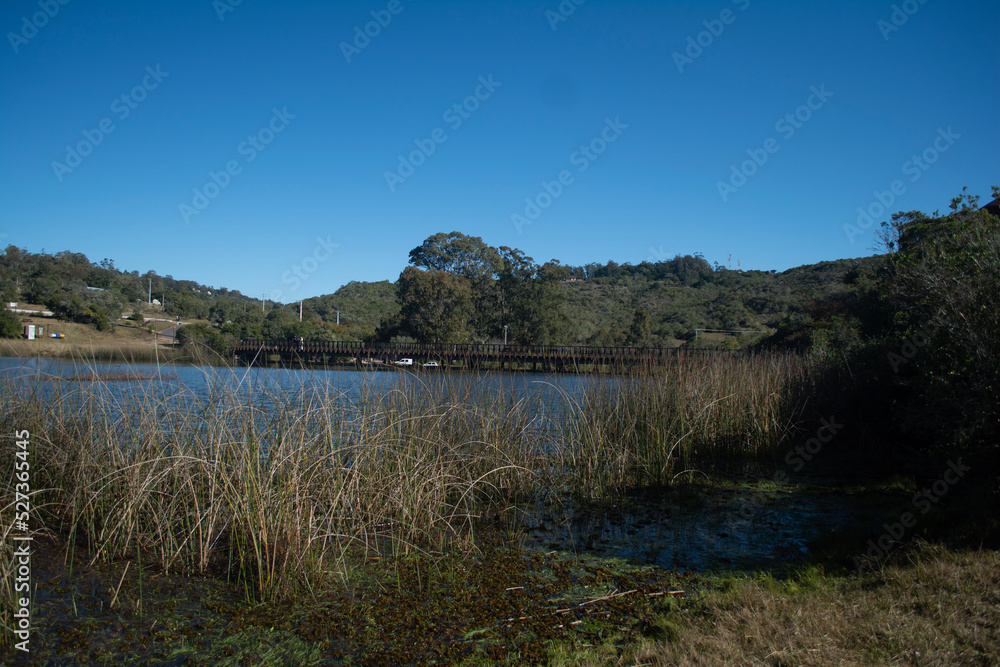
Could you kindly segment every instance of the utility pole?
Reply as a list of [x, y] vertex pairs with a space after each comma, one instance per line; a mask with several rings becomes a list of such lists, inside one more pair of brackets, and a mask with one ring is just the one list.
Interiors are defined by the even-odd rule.
[[151, 277], [149, 278], [148, 299], [148, 304], [151, 305], [152, 298], [151, 297]]
[[300, 304], [299, 321], [302, 322], [303, 316], [303, 303], [300, 299]]
[[265, 311], [265, 307], [266, 293], [264, 294], [262, 294], [262, 313], [266, 312]]
[[340, 312], [341, 311], [337, 310], [337, 318], [336, 322], [339, 327], [340, 324]]

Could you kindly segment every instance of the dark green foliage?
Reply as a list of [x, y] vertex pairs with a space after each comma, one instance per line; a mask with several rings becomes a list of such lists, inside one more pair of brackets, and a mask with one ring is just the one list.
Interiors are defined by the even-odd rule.
[[0, 311], [0, 338], [20, 338], [23, 332], [23, 328], [20, 320], [15, 314], [11, 312], [4, 306]]
[[880, 366], [891, 386], [895, 421], [931, 448], [942, 443], [997, 446], [1000, 435], [1000, 283], [1000, 221], [978, 207], [975, 197], [963, 196], [952, 201], [952, 214], [933, 218], [910, 214], [892, 219], [897, 251], [889, 256], [877, 282], [884, 307], [893, 315], [878, 343], [885, 347]]
[[630, 328], [627, 341], [629, 345], [638, 346], [643, 346], [647, 345], [651, 337], [650, 320], [649, 313], [644, 307], [637, 307], [634, 312], [632, 324]]
[[[398, 317], [400, 307], [396, 293], [396, 286], [388, 281], [374, 282], [369, 283], [353, 281], [338, 289], [335, 293], [304, 300], [305, 317], [313, 317], [327, 328], [335, 339], [351, 339], [362, 340], [372, 338], [383, 321], [390, 321]], [[340, 314], [340, 326], [337, 325], [338, 310]]]
[[[877, 298], [876, 274], [883, 261], [878, 257], [817, 263], [781, 272], [733, 271], [711, 266], [698, 254], [635, 265], [615, 263], [564, 266], [553, 260], [540, 266], [516, 248], [492, 248], [478, 238], [456, 232], [432, 235], [409, 254], [415, 270], [452, 276], [446, 292], [455, 302], [439, 311], [449, 319], [445, 327], [415, 313], [431, 314], [431, 304], [410, 304], [404, 317], [399, 284], [350, 282], [331, 294], [304, 300], [300, 325], [298, 304], [266, 304], [273, 315], [262, 313], [259, 302], [222, 288], [218, 290], [152, 273], [122, 272], [109, 259], [93, 265], [83, 255], [65, 252], [55, 255], [31, 254], [10, 245], [0, 260], [0, 291], [31, 302], [45, 304], [65, 318], [107, 328], [125, 312], [145, 309], [150, 285], [154, 296], [165, 301], [167, 315], [204, 318], [233, 338], [300, 336], [332, 340], [407, 337], [476, 342], [503, 341], [506, 325], [508, 342], [562, 344], [673, 344], [694, 339], [694, 329], [777, 330], [767, 344], [842, 354], [887, 325], [892, 316], [883, 300]], [[895, 215], [890, 242], [913, 245], [929, 233], [921, 213]], [[744, 346], [751, 338], [732, 335], [732, 342]], [[433, 290], [411, 290], [408, 294], [434, 294]], [[640, 309], [648, 322], [635, 321]], [[443, 278], [436, 278], [437, 287], [444, 289]]]
[[177, 329], [176, 340], [184, 347], [189, 347], [193, 345], [204, 345], [226, 359], [232, 354], [236, 338], [208, 325], [196, 324], [183, 326]]
[[401, 318], [402, 330], [421, 342], [467, 342], [469, 335], [469, 319], [472, 308], [472, 291], [467, 279], [439, 270], [423, 271], [412, 267], [406, 267], [397, 283], [399, 298], [402, 305]]
[[397, 283], [397, 294], [401, 308], [400, 318], [386, 317], [380, 328], [379, 339], [408, 336], [420, 341], [451, 341], [474, 342], [500, 341], [508, 334], [507, 341], [528, 344], [544, 344], [560, 342], [565, 335], [567, 320], [560, 308], [563, 296], [558, 284], [569, 272], [555, 261], [540, 266], [518, 249], [506, 247], [491, 248], [476, 237], [468, 237], [458, 232], [432, 235], [410, 253], [411, 266], [404, 270]]
[[[801, 333], [792, 336], [793, 342], [813, 346], [813, 330], [829, 328], [829, 321], [815, 319], [807, 307], [810, 302], [842, 301], [859, 293], [876, 260], [843, 260], [796, 268], [782, 273], [714, 269], [699, 255], [679, 255], [669, 260], [631, 265], [612, 262], [573, 267], [551, 261], [540, 266], [518, 249], [489, 247], [480, 239], [455, 232], [431, 236], [410, 253], [415, 268], [449, 274], [468, 286], [470, 303], [457, 309], [464, 315], [451, 323], [457, 328], [446, 335], [438, 326], [436, 336], [472, 342], [503, 341], [505, 324], [509, 342], [530, 343], [622, 345], [633, 339], [656, 345], [694, 339], [694, 329], [760, 329], [781, 327]], [[402, 316], [398, 284], [350, 282], [332, 294], [303, 300], [303, 323], [298, 326], [298, 304], [268, 304], [269, 310], [283, 313], [266, 321], [259, 302], [223, 288], [219, 290], [157, 274], [119, 271], [109, 259], [93, 265], [82, 255], [63, 251], [55, 255], [31, 254], [10, 245], [0, 259], [0, 290], [15, 300], [43, 303], [67, 319], [107, 328], [128, 310], [139, 318], [150, 293], [166, 302], [166, 315], [205, 319], [234, 338], [299, 335], [330, 340], [415, 337]], [[852, 340], [851, 325], [820, 335], [822, 346]], [[633, 331], [635, 312], [640, 308], [648, 312], [649, 328]]]
[[56, 254], [34, 253], [9, 245], [0, 257], [0, 290], [8, 299], [44, 305], [61, 318], [94, 326], [100, 330], [110, 330], [115, 322], [130, 310], [134, 313], [144, 307], [151, 296], [165, 304], [164, 310], [154, 310], [159, 318], [165, 315], [189, 318], [207, 318], [211, 309], [243, 310], [250, 300], [224, 288], [217, 290], [189, 281], [177, 281], [171, 276], [161, 277], [152, 272], [141, 274], [137, 271], [127, 272], [117, 269], [112, 260], [106, 259], [97, 264], [90, 262], [84, 254], [65, 251]]

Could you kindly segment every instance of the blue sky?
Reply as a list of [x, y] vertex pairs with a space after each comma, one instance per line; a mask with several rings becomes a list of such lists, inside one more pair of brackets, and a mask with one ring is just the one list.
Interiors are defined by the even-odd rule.
[[964, 185], [986, 199], [999, 174], [1000, 4], [993, 1], [826, 2], [735, 0], [678, 3], [551, 0], [544, 2], [279, 2], [272, 0], [85, 3], [81, 0], [5, 0], [0, 10], [0, 235], [0, 244], [113, 258], [120, 268], [147, 270], [288, 302], [333, 291], [350, 280], [396, 280], [411, 249], [432, 233], [457, 231], [523, 250], [536, 260], [636, 262], [701, 251], [710, 262], [780, 270], [806, 263], [872, 254], [874, 227], [850, 229], [864, 210], [943, 210]]

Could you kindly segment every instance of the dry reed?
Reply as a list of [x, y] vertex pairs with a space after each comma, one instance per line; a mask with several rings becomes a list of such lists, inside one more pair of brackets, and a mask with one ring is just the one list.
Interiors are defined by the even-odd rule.
[[[791, 355], [760, 354], [681, 357], [674, 365], [631, 376], [594, 381], [579, 397], [563, 393], [560, 401], [548, 405], [523, 388], [479, 382], [473, 377], [402, 382], [370, 378], [355, 398], [332, 387], [242, 387], [235, 370], [210, 376], [207, 396], [159, 391], [156, 383], [128, 383], [128, 391], [103, 382], [73, 383], [0, 379], [0, 457], [12, 461], [14, 429], [31, 431], [33, 526], [61, 538], [68, 557], [107, 561], [141, 555], [166, 571], [212, 572], [240, 583], [250, 597], [268, 600], [312, 591], [348, 575], [353, 557], [473, 548], [477, 520], [502, 514], [520, 500], [562, 493], [589, 497], [610, 496], [637, 485], [664, 483], [700, 457], [766, 456], [794, 434], [811, 378], [808, 361]], [[7, 474], [0, 511], [4, 530], [13, 522], [13, 476]], [[0, 588], [5, 623], [13, 607], [9, 590]], [[7, 550], [0, 553], [4, 586], [13, 562]]]

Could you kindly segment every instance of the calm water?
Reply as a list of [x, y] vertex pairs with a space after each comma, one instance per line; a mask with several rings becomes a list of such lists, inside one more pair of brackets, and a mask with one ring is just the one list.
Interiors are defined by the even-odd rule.
[[[567, 375], [475, 373], [448, 371], [415, 372], [395, 369], [372, 371], [338, 370], [305, 370], [262, 368], [231, 369], [182, 365], [95, 363], [80, 364], [64, 360], [0, 357], [0, 376], [16, 380], [15, 386], [34, 387], [40, 379], [42, 391], [48, 386], [58, 386], [71, 393], [105, 392], [117, 398], [133, 395], [188, 403], [191, 399], [213, 401], [224, 395], [249, 404], [283, 395], [294, 398], [309, 393], [319, 396], [340, 395], [352, 403], [358, 403], [366, 391], [377, 396], [405, 387], [425, 387], [429, 389], [445, 389], [458, 393], [470, 390], [484, 391], [488, 395], [502, 392], [513, 400], [538, 401], [540, 409], [552, 409], [566, 397], [579, 398], [588, 384], [613, 381], [606, 378]], [[65, 379], [88, 378], [95, 375], [102, 378], [101, 383], [83, 382], [65, 383]], [[129, 375], [129, 380], [115, 378]]]

